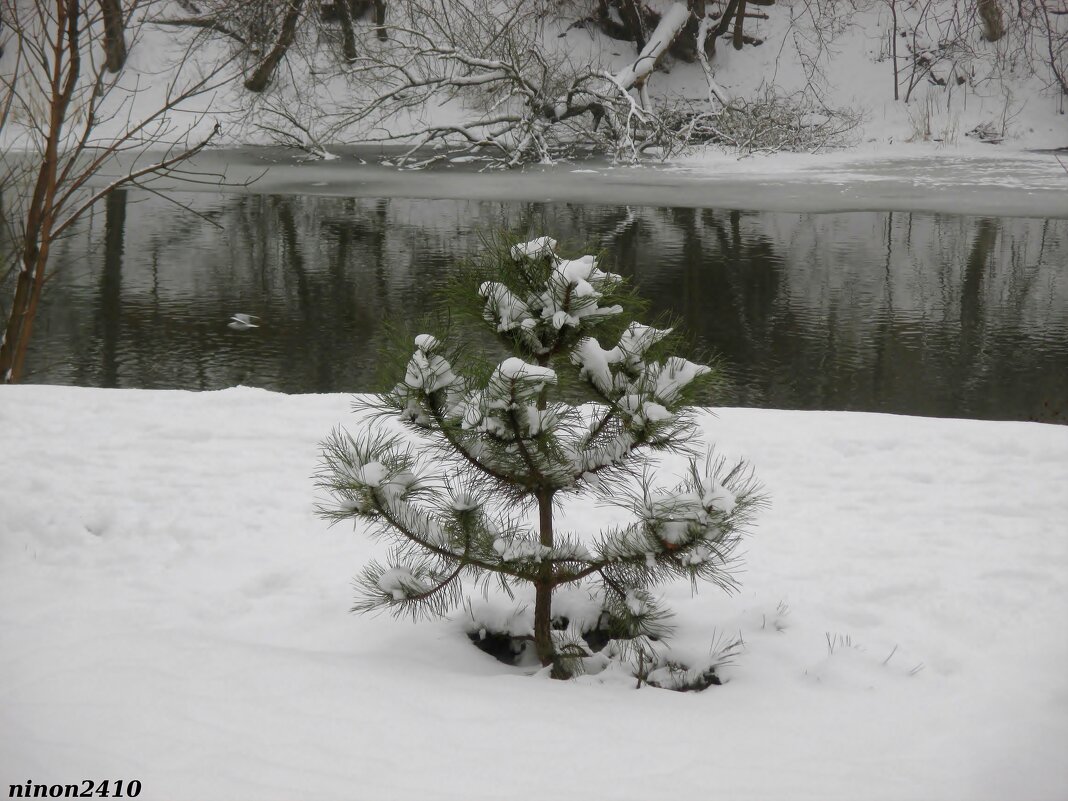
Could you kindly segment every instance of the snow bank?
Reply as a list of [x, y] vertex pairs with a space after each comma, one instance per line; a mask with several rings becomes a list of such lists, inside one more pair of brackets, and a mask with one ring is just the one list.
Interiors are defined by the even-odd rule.
[[[768, 10], [767, 19], [749, 18], [744, 29], [764, 44], [736, 51], [723, 39], [712, 62], [716, 84], [735, 98], [757, 98], [768, 86], [787, 96], [815, 84], [820, 103], [832, 108], [849, 106], [866, 114], [856, 138], [862, 150], [911, 142], [938, 144], [950, 152], [973, 145], [968, 132], [989, 125], [1006, 138], [1003, 145], [980, 145], [995, 152], [1068, 146], [1064, 99], [1044, 65], [1045, 39], [1025, 41], [1008, 37], [999, 43], [982, 42], [973, 30], [967, 43], [970, 54], [953, 68], [968, 70], [972, 79], [961, 85], [939, 73], [943, 86], [921, 78], [907, 103], [893, 100], [893, 62], [888, 48], [893, 25], [888, 3], [848, 4], [781, 2]], [[216, 121], [224, 127], [218, 143], [230, 147], [277, 142], [269, 130], [280, 122], [270, 106], [286, 109], [313, 129], [320, 128], [313, 100], [330, 107], [357, 108], [370, 98], [311, 60], [292, 52], [264, 98], [245, 91], [234, 64], [228, 65], [236, 80], [185, 104], [167, 117], [175, 134], [189, 128], [194, 141], [209, 132]], [[171, 73], [190, 41], [191, 30], [148, 24], [130, 44], [130, 58], [112, 106], [121, 104], [120, 113], [99, 123], [101, 133], [109, 136], [120, 130], [128, 116], [138, 121], [164, 103]], [[549, 57], [612, 72], [621, 84], [630, 85], [653, 60], [639, 57], [632, 44], [617, 41], [576, 23], [580, 11], [565, 4], [560, 14], [545, 21], [538, 45]], [[708, 95], [708, 84], [700, 65], [669, 61], [669, 70], [652, 74], [646, 90], [671, 105], [681, 100], [702, 103]], [[389, 132], [419, 130], [428, 125], [462, 124], [469, 116], [470, 98], [443, 97], [388, 122]], [[201, 42], [196, 53], [205, 66], [227, 63], [229, 44], [223, 36]], [[382, 129], [340, 131], [329, 144], [332, 160], [348, 145], [382, 135]], [[0, 146], [22, 150], [28, 144], [20, 132], [24, 119], [0, 130]], [[664, 30], [675, 28], [686, 14], [682, 3], [659, 2]], [[957, 6], [939, 0], [931, 17], [958, 18]], [[910, 59], [900, 53], [902, 98], [910, 75]], [[13, 71], [16, 47], [8, 47], [0, 60], [0, 68]], [[1036, 75], [1024, 65], [1026, 52], [1034, 56]], [[919, 11], [900, 9], [902, 26]], [[650, 40], [650, 54], [660, 40], [654, 33]], [[934, 29], [924, 31], [921, 40], [935, 35]], [[947, 65], [941, 64], [933, 71], [943, 73]], [[174, 17], [186, 13], [176, 6]], [[127, 91], [137, 89], [132, 101]]]
[[[349, 615], [351, 578], [377, 548], [345, 527], [328, 528], [312, 514], [318, 442], [337, 424], [354, 425], [348, 396], [287, 396], [242, 388], [203, 394], [23, 386], [0, 389], [0, 786], [123, 777], [143, 781], [142, 799], [483, 799], [544, 797], [629, 799], [720, 796], [733, 799], [1055, 799], [1068, 787], [1068, 642], [1063, 635], [1068, 602], [1067, 428], [862, 414], [723, 409], [701, 421], [726, 456], [749, 457], [774, 501], [749, 542], [741, 593], [730, 599], [709, 590], [692, 599], [687, 585], [667, 590], [680, 629], [672, 645], [692, 665], [708, 659], [713, 642], [740, 633], [746, 648], [724, 672], [728, 683], [695, 696], [643, 688], [601, 675], [566, 684], [533, 678], [471, 647], [463, 617], [417, 624]], [[561, 531], [610, 522], [618, 510], [579, 505], [565, 508]]]

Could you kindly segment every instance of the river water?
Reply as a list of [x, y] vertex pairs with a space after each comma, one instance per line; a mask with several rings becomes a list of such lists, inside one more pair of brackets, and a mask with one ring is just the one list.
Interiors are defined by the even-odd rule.
[[[842, 409], [990, 419], [1051, 419], [1068, 411], [1068, 219], [887, 212], [802, 213], [547, 202], [358, 198], [292, 194], [176, 193], [170, 200], [134, 190], [114, 193], [54, 249], [55, 278], [48, 286], [29, 355], [27, 382], [111, 387], [213, 389], [242, 383], [290, 393], [373, 390], [385, 322], [413, 321], [432, 306], [433, 296], [459, 260], [479, 247], [480, 237], [497, 229], [551, 235], [577, 249], [605, 251], [608, 267], [634, 280], [654, 312], [678, 315], [700, 345], [719, 353], [729, 377], [720, 404], [807, 409]], [[234, 313], [256, 314], [260, 327], [237, 332], [226, 325]]]

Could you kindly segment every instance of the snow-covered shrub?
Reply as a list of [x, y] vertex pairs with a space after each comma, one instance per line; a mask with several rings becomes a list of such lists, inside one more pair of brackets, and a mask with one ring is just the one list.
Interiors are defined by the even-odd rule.
[[[480, 364], [460, 338], [420, 333], [393, 389], [358, 402], [370, 413], [360, 434], [337, 431], [325, 442], [319, 486], [333, 497], [321, 511], [329, 520], [356, 520], [393, 545], [386, 564], [369, 563], [358, 580], [361, 592], [355, 611], [387, 609], [397, 614], [444, 614], [464, 601], [463, 579], [487, 589], [494, 582], [507, 594], [533, 588], [532, 615], [509, 615], [509, 625], [478, 624], [479, 640], [502, 632], [532, 643], [536, 661], [560, 678], [603, 667], [610, 656], [637, 659], [639, 675], [665, 668], [648, 681], [676, 685], [681, 667], [670, 662], [659, 643], [670, 633], [669, 614], [654, 589], [678, 577], [733, 589], [734, 549], [763, 499], [747, 465], [697, 453], [691, 404], [697, 388], [712, 378], [711, 368], [668, 353], [671, 332], [624, 319], [624, 308], [632, 303], [620, 276], [601, 270], [593, 255], [570, 260], [559, 255], [555, 240], [544, 237], [493, 252], [480, 269], [474, 269], [477, 316], [512, 355], [494, 364]], [[558, 525], [560, 505], [583, 494], [624, 509], [628, 522], [604, 528], [587, 519], [588, 530], [562, 531]], [[652, 454], [683, 454], [689, 466], [674, 484], [661, 481]], [[565, 591], [572, 599], [562, 610], [553, 608], [554, 593]], [[583, 614], [575, 612], [574, 593], [588, 599]], [[593, 641], [605, 648], [594, 660]], [[577, 403], [580, 391], [589, 402]]]
[[685, 110], [661, 115], [675, 133], [670, 139], [680, 144], [717, 144], [744, 154], [781, 152], [813, 152], [847, 146], [851, 143], [863, 120], [863, 114], [854, 108], [829, 108], [819, 104], [806, 94], [783, 95], [766, 86], [764, 91], [752, 98], [736, 98], [719, 110], [694, 112]]

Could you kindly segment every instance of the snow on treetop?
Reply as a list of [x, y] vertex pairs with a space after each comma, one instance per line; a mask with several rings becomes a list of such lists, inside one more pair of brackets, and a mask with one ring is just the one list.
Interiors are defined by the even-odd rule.
[[674, 419], [675, 415], [664, 406], [641, 395], [631, 394], [622, 397], [619, 402], [620, 408], [625, 410], [630, 416], [632, 424], [639, 428], [645, 428], [647, 423], [666, 421]]
[[732, 513], [737, 503], [737, 499], [735, 495], [717, 482], [711, 476], [707, 476], [703, 483], [702, 505], [707, 509], [715, 509], [726, 514]]
[[618, 346], [608, 350], [603, 349], [594, 338], [583, 339], [574, 349], [571, 356], [572, 363], [580, 367], [580, 375], [588, 380], [601, 392], [607, 394], [613, 390], [614, 384], [611, 367], [625, 362], [627, 367], [634, 371], [640, 369], [646, 353], [650, 347], [663, 339], [671, 333], [672, 329], [658, 329], [632, 321], [621, 336]]
[[440, 345], [440, 341], [432, 335], [428, 334], [420, 334], [415, 337], [415, 344], [418, 349], [427, 355], [437, 349]]
[[695, 538], [716, 540], [723, 534], [720, 525], [724, 516], [732, 513], [737, 503], [737, 496], [707, 475], [697, 487], [688, 491], [676, 491], [646, 500], [643, 516], [648, 523], [655, 526], [659, 539], [676, 546], [682, 545]]
[[486, 298], [486, 304], [484, 318], [491, 322], [497, 322], [497, 331], [508, 331], [520, 326], [531, 327], [533, 322], [528, 305], [518, 297], [503, 283], [486, 281], [480, 285], [479, 296]]
[[506, 536], [496, 538], [493, 543], [493, 549], [505, 562], [530, 560], [539, 561], [549, 557], [551, 552], [550, 548], [541, 544], [529, 536]]
[[[482, 314], [486, 320], [495, 324], [499, 333], [519, 329], [528, 332], [536, 328], [540, 321], [548, 321], [557, 331], [566, 326], [579, 327], [584, 317], [590, 319], [622, 313], [621, 306], [602, 307], [597, 304], [605, 288], [615, 286], [623, 280], [619, 275], [598, 270], [594, 256], [588, 255], [573, 260], [563, 259], [555, 255], [556, 241], [548, 237], [540, 237], [529, 242], [516, 245], [510, 251], [515, 260], [547, 254], [553, 259], [552, 271], [543, 289], [521, 297], [505, 284], [488, 280], [479, 286], [479, 295], [487, 300]], [[534, 349], [539, 350], [536, 336], [532, 341]]]
[[388, 475], [388, 470], [385, 465], [376, 460], [368, 462], [355, 470], [352, 477], [359, 482], [369, 487], [379, 487], [384, 482]]
[[574, 260], [567, 260], [559, 259], [555, 268], [555, 273], [564, 278], [567, 282], [575, 284], [579, 287], [575, 289], [576, 294], [589, 294], [594, 291], [588, 282], [595, 281], [614, 285], [623, 279], [617, 274], [599, 270], [596, 266], [596, 258], [589, 254]]
[[625, 603], [630, 612], [635, 616], [639, 616], [647, 612], [649, 607], [648, 602], [648, 596], [644, 591], [633, 589], [627, 591], [625, 598]]
[[461, 512], [472, 511], [481, 507], [482, 504], [476, 494], [467, 490], [460, 490], [451, 495], [449, 501], [449, 507], [456, 512]]
[[[428, 355], [427, 350], [419, 346], [409, 361], [406, 370], [404, 386], [413, 389], [421, 389], [428, 393], [457, 384], [460, 380], [452, 370], [450, 363], [440, 355]], [[425, 338], [434, 339], [427, 335], [421, 335], [417, 340]]]
[[513, 381], [529, 378], [535, 379], [542, 383], [556, 383], [557, 376], [554, 370], [525, 362], [517, 357], [510, 357], [499, 364], [497, 370], [503, 377]]
[[575, 346], [570, 357], [573, 364], [580, 367], [580, 376], [590, 381], [597, 390], [608, 395], [613, 390], [613, 381], [611, 365], [618, 364], [620, 355], [618, 347], [608, 350], [603, 349], [594, 338], [590, 337], [582, 340]]
[[658, 329], [632, 321], [620, 338], [618, 349], [627, 359], [628, 363], [636, 363], [643, 359], [648, 349], [669, 335], [674, 329]]
[[[586, 315], [595, 310], [604, 313], [618, 313], [623, 310], [617, 306], [607, 309], [597, 309], [595, 301], [601, 297], [600, 288], [611, 286], [621, 282], [622, 278], [615, 274], [602, 271], [597, 268], [595, 258], [590, 254], [574, 260], [558, 260], [549, 283], [549, 296], [564, 294], [570, 299], [591, 299], [578, 305]], [[552, 300], [559, 300], [553, 296]]]
[[566, 325], [579, 326], [583, 318], [600, 317], [622, 313], [622, 306], [600, 307], [597, 302], [602, 296], [601, 288], [617, 283], [622, 280], [619, 276], [598, 270], [593, 256], [587, 255], [575, 260], [558, 260], [544, 292], [540, 296], [542, 318], [551, 320], [554, 328], [559, 329]]
[[497, 413], [503, 409], [515, 413], [515, 418], [525, 429], [524, 435], [534, 435], [555, 425], [558, 418], [558, 411], [552, 408], [542, 410], [526, 402], [538, 395], [546, 383], [556, 384], [557, 376], [553, 369], [527, 363], [517, 357], [510, 357], [499, 364], [491, 376], [485, 389], [468, 393], [456, 403], [450, 412], [451, 416], [461, 419], [464, 428], [493, 433], [496, 437], [509, 438], [515, 436], [509, 420]]
[[421, 581], [407, 567], [397, 567], [384, 571], [378, 579], [378, 587], [384, 591], [391, 594], [394, 600], [403, 600], [411, 595], [415, 595], [424, 592], [429, 588]]
[[463, 381], [455, 374], [449, 361], [432, 352], [441, 345], [438, 339], [428, 334], [420, 334], [415, 339], [416, 348], [406, 367], [404, 381], [395, 386], [394, 393], [405, 408], [400, 417], [422, 426], [429, 425], [429, 418], [424, 412], [419, 397], [420, 392], [430, 394], [445, 389], [451, 396], [462, 389]]
[[511, 255], [514, 260], [518, 261], [525, 257], [528, 258], [534, 258], [546, 254], [552, 255], [555, 251], [557, 245], [557, 241], [547, 236], [542, 236], [528, 242], [514, 245], [510, 250]]
[[642, 377], [643, 389], [661, 402], [670, 405], [676, 401], [683, 388], [700, 376], [712, 372], [708, 366], [694, 363], [681, 357], [672, 356], [663, 363], [648, 365]]

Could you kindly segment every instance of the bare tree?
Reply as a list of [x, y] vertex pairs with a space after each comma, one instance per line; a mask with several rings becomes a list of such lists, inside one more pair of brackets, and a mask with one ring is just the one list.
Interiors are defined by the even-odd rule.
[[[4, 20], [3, 69], [0, 74], [0, 132], [8, 149], [0, 162], [0, 193], [10, 246], [0, 274], [0, 285], [14, 284], [11, 306], [3, 305], [4, 327], [0, 348], [0, 383], [17, 382], [24, 373], [26, 355], [43, 289], [50, 275], [50, 246], [98, 201], [120, 186], [141, 185], [149, 178], [167, 174], [207, 145], [220, 130], [201, 116], [186, 127], [174, 121], [174, 112], [232, 79], [227, 64], [205, 64], [194, 55], [197, 42], [189, 41], [171, 66], [171, 83], [153, 94], [149, 110], [142, 111], [148, 90], [134, 78], [124, 81], [125, 72], [110, 69], [117, 64], [106, 44], [116, 33], [111, 15], [119, 3], [99, 3], [95, 0], [43, 0], [29, 4], [15, 0], [0, 0]], [[121, 0], [123, 48], [135, 44], [155, 9], [154, 0]]]
[[[390, 4], [389, 41], [381, 44], [365, 31], [356, 57], [339, 68], [362, 101], [339, 105], [331, 100], [314, 109], [309, 105], [311, 93], [303, 90], [291, 101], [269, 105], [274, 114], [300, 136], [287, 138], [281, 125], [274, 130], [281, 140], [298, 137], [309, 151], [320, 150], [319, 143], [335, 141], [348, 129], [370, 130], [370, 141], [414, 141], [409, 156], [424, 145], [443, 143], [447, 152], [487, 151], [502, 164], [546, 160], [577, 144], [591, 144], [628, 159], [646, 148], [662, 144], [662, 129], [644, 91], [648, 79], [690, 17], [685, 3], [674, 3], [666, 9], [639, 56], [625, 68], [610, 73], [600, 62], [575, 61], [567, 51], [550, 52], [536, 43], [545, 37], [544, 24], [552, 9], [552, 3], [509, 0], [506, 4], [477, 0], [454, 4], [417, 0], [400, 0]], [[460, 98], [467, 111], [465, 118], [448, 124], [399, 126], [393, 120], [419, 114], [427, 105]]]

